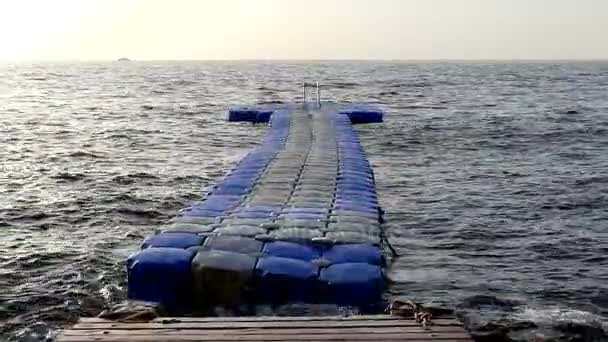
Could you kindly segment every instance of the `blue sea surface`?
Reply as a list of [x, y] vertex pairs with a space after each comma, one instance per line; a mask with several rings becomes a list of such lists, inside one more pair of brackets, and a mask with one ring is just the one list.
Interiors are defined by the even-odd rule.
[[386, 270], [392, 283], [387, 298], [406, 297], [418, 302], [453, 309], [479, 341], [533, 341], [540, 336], [546, 341], [608, 341], [608, 62], [525, 63], [493, 62], [481, 63], [311, 62], [303, 63], [253, 62], [113, 62], [106, 63], [0, 64], [0, 340], [46, 341], [82, 316], [91, 316], [126, 298], [125, 260], [144, 239], [190, 203], [196, 201], [260, 140], [266, 129], [263, 125], [226, 123], [226, 109], [233, 104], [262, 104], [301, 101], [301, 82], [319, 80], [325, 87], [321, 94], [328, 100], [373, 103], [386, 111], [385, 123], [356, 126], [375, 173], [389, 239], [401, 255]]

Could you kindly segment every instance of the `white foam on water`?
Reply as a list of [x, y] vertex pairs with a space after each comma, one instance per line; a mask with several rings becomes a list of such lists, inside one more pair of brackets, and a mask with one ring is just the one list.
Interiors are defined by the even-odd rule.
[[527, 307], [522, 307], [520, 311], [514, 314], [513, 318], [518, 320], [534, 322], [539, 325], [553, 325], [557, 323], [573, 323], [601, 327], [605, 330], [608, 330], [608, 321], [604, 318], [595, 314], [585, 311], [554, 306], [554, 307], [539, 308]]

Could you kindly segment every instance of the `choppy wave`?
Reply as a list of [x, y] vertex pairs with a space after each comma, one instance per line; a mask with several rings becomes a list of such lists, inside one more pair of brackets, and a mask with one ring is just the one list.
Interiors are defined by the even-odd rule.
[[[45, 341], [81, 316], [91, 316], [125, 298], [124, 260], [151, 233], [190, 202], [197, 200], [262, 137], [265, 127], [225, 122], [225, 109], [232, 104], [283, 103], [299, 99], [302, 81], [320, 80], [327, 85], [322, 94], [339, 101], [375, 102], [387, 110], [386, 123], [360, 127], [362, 141], [376, 173], [381, 203], [385, 211], [390, 238], [401, 256], [391, 264], [387, 274], [393, 283], [387, 296], [405, 296], [422, 303], [453, 309], [479, 341], [606, 341], [608, 309], [608, 198], [605, 191], [608, 178], [608, 65], [599, 63], [533, 64], [465, 64], [345, 63], [311, 64], [231, 63], [92, 64], [0, 66], [7, 91], [0, 102], [0, 129], [0, 160], [0, 340]], [[322, 308], [286, 307], [286, 313], [328, 311]]]

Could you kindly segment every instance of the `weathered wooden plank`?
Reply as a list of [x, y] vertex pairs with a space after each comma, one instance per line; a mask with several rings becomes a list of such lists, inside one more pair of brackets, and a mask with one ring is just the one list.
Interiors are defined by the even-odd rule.
[[[178, 320], [184, 322], [245, 322], [254, 321], [252, 322], [267, 321], [279, 322], [286, 321], [330, 321], [373, 320], [400, 320], [403, 318], [389, 315], [360, 315], [356, 316], [303, 316], [250, 316], [228, 317], [186, 317], [172, 318], [160, 317], [151, 321], [154, 322], [159, 322], [167, 320]], [[93, 317], [84, 317], [79, 320], [82, 323], [104, 323], [113, 322], [113, 321], [105, 319]], [[440, 317], [446, 319], [450, 319], [450, 317]]]
[[[397, 316], [385, 315], [363, 315], [359, 316], [313, 316], [309, 317], [275, 316], [245, 317], [189, 317], [171, 318], [167, 319], [162, 317], [152, 320], [152, 322], [161, 322], [169, 320], [178, 320], [184, 322], [261, 322], [267, 321], [276, 322], [292, 322], [329, 321], [398, 321], [413, 321], [413, 317], [407, 318]], [[435, 322], [451, 321], [453, 322], [462, 325], [456, 318], [448, 316], [440, 316], [432, 320]], [[107, 320], [103, 320], [104, 322], [108, 322]]]
[[[108, 340], [101, 337], [88, 337], [72, 336], [68, 339], [62, 339], [58, 342], [196, 342], [198, 341], [184, 340], [179, 337], [159, 338], [151, 341], [146, 339], [135, 340], [127, 337], [122, 339], [114, 339]], [[426, 342], [435, 341], [431, 338], [417, 339], [411, 339], [405, 340], [401, 338], [385, 340], [381, 340], [376, 337], [374, 337], [367, 340], [361, 339], [356, 342], [375, 342], [390, 341], [413, 342]], [[348, 339], [341, 338], [336, 340], [319, 340], [311, 339], [306, 342], [348, 342]], [[469, 338], [464, 339], [457, 339], [445, 340], [441, 342], [472, 342], [473, 340]], [[259, 342], [264, 341], [259, 339], [253, 340], [247, 340], [241, 339], [242, 342]], [[275, 342], [288, 342], [291, 340], [285, 340], [283, 341], [272, 341]], [[210, 342], [208, 341], [199, 341], [197, 342]]]
[[379, 335], [372, 332], [365, 334], [334, 334], [312, 335], [292, 335], [288, 336], [274, 335], [179, 335], [172, 336], [146, 335], [128, 335], [80, 336], [63, 336], [60, 341], [64, 342], [85, 341], [103, 341], [107, 342], [128, 341], [147, 341], [151, 342], [170, 341], [276, 341], [349, 341], [431, 341], [442, 341], [467, 340], [467, 334], [425, 335], [401, 333], [395, 334], [385, 334]]
[[[178, 329], [233, 329], [256, 328], [278, 329], [285, 328], [324, 328], [357, 327], [373, 328], [384, 327], [408, 327], [419, 326], [414, 320], [381, 320], [377, 321], [369, 320], [364, 321], [354, 320], [347, 320], [345, 321], [336, 321], [280, 322], [265, 321], [255, 322], [226, 322], [218, 321], [205, 323], [193, 322], [176, 322], [172, 321], [166, 324], [153, 322], [151, 323], [123, 323], [119, 322], [107, 323], [79, 323], [71, 329], [126, 329], [130, 330], [141, 329], [165, 329], [169, 328]], [[454, 326], [462, 326], [459, 322], [452, 320], [433, 320], [433, 325]]]
[[462, 324], [455, 319], [439, 318], [433, 320], [433, 325], [427, 331], [411, 319], [403, 319], [392, 316], [359, 316], [345, 317], [339, 316], [319, 317], [225, 317], [159, 318], [147, 323], [132, 323], [116, 322], [95, 318], [83, 319], [72, 329], [63, 332], [57, 341], [62, 342], [139, 342], [143, 341], [156, 342], [192, 342], [196, 341], [205, 342], [211, 341], [226, 342], [235, 341], [244, 342], [269, 341], [276, 342], [285, 341], [316, 342], [353, 341], [361, 342], [386, 341], [427, 342], [431, 341], [452, 342], [471, 342], [472, 340]]
[[[102, 329], [80, 330], [71, 330], [65, 331], [64, 335], [82, 336], [91, 335], [169, 335], [173, 334], [178, 335], [202, 335], [200, 334], [214, 335], [218, 334], [225, 335], [283, 335], [306, 334], [310, 335], [325, 334], [329, 331], [336, 334], [341, 333], [357, 333], [365, 334], [370, 332], [370, 329], [360, 328], [338, 327], [330, 330], [326, 329], [313, 328], [307, 329], [277, 329], [275, 330], [265, 329], [190, 329], [186, 330], [169, 328], [165, 329], [154, 329], [150, 330], [142, 329], [137, 330], [125, 329], [106, 330]], [[461, 333], [465, 330], [460, 327], [438, 326], [426, 330], [421, 327], [388, 327], [373, 329], [374, 333], [379, 334], [407, 333], [412, 334], [438, 334]]]

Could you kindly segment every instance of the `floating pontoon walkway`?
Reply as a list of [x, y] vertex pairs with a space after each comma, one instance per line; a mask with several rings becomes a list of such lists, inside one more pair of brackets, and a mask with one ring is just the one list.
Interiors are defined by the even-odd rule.
[[321, 107], [296, 106], [277, 108], [237, 108], [230, 111], [228, 121], [270, 122], [268, 133], [263, 141], [199, 202], [186, 209], [158, 234], [144, 241], [142, 249], [128, 259], [128, 292], [131, 299], [162, 303], [169, 314], [182, 315], [218, 306], [239, 307], [261, 304], [323, 303], [354, 307], [370, 312], [380, 304], [385, 284], [382, 267], [384, 263], [382, 215], [375, 189], [374, 175], [351, 122], [361, 123], [382, 121], [382, 112], [368, 108], [325, 104]]
[[159, 318], [147, 323], [122, 323], [93, 318], [88, 319], [84, 318], [73, 328], [62, 333], [57, 342], [120, 342], [147, 341], [151, 342], [238, 341], [244, 342], [261, 341], [300, 341], [304, 342], [327, 341], [397, 341], [420, 342], [434, 341], [449, 342], [473, 342], [461, 323], [453, 319], [435, 319], [432, 327], [424, 329], [411, 320], [397, 318], [392, 316], [354, 316], [350, 317], [274, 317], [200, 318]]
[[[76, 326], [60, 334], [59, 342], [118, 341], [399, 341], [421, 342], [425, 341], [466, 342], [472, 341], [461, 324], [453, 318], [434, 317], [430, 330], [423, 329], [412, 319], [391, 316], [309, 317], [251, 317], [258, 305], [274, 307], [303, 303], [307, 305], [326, 304], [377, 313], [384, 308], [384, 245], [383, 219], [375, 189], [375, 178], [352, 123], [382, 122], [382, 112], [365, 107], [317, 102], [317, 106], [298, 105], [257, 108], [236, 108], [230, 111], [228, 121], [270, 122], [268, 133], [262, 143], [251, 152], [199, 202], [193, 204], [142, 244], [140, 251], [131, 256], [127, 262], [129, 299], [159, 303], [169, 316], [182, 316], [178, 318], [158, 318], [146, 323], [124, 323], [84, 317]], [[228, 308], [247, 317], [203, 317], [217, 307]]]

